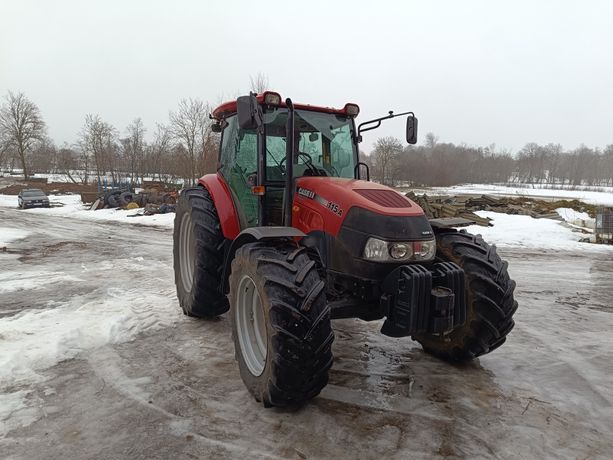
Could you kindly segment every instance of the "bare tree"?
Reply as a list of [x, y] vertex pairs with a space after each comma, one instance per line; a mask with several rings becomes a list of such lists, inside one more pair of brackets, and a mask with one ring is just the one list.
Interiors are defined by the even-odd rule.
[[97, 115], [88, 114], [85, 118], [85, 124], [80, 134], [79, 142], [82, 152], [82, 159], [87, 171], [90, 164], [89, 159], [93, 157], [98, 183], [101, 183], [101, 177], [109, 171], [114, 182], [118, 179], [116, 176], [116, 131], [113, 126], [105, 122]]
[[142, 118], [136, 118], [127, 128], [128, 137], [121, 140], [123, 147], [123, 152], [127, 163], [131, 185], [134, 186], [137, 178], [143, 179], [144, 145], [144, 137], [146, 130], [141, 119]]
[[437, 144], [439, 139], [434, 133], [430, 132], [426, 134], [425, 140], [425, 144], [426, 148], [430, 149], [434, 149]]
[[56, 159], [56, 165], [58, 173], [66, 175], [72, 183], [80, 183], [77, 179], [86, 184], [87, 170], [80, 170], [79, 165], [79, 154], [67, 144], [63, 144], [65, 145], [58, 149]]
[[267, 75], [258, 71], [256, 77], [250, 76], [250, 90], [258, 94], [260, 94], [269, 89], [269, 79]]
[[22, 166], [25, 180], [29, 179], [29, 174], [27, 157], [31, 152], [36, 143], [43, 140], [45, 136], [46, 128], [38, 107], [32, 102], [22, 93], [15, 94], [9, 91], [5, 98], [5, 102], [0, 109], [0, 129], [3, 133], [4, 141], [8, 148], [13, 147], [16, 151], [18, 155]]
[[161, 124], [157, 124], [153, 142], [146, 150], [148, 169], [152, 174], [154, 180], [157, 173], [158, 177], [158, 180], [162, 180], [162, 172], [169, 173], [165, 169], [162, 160], [170, 154], [172, 137], [169, 128], [166, 126]]
[[202, 164], [204, 157], [206, 141], [209, 136], [211, 122], [208, 117], [209, 109], [208, 104], [199, 99], [191, 99], [187, 100], [184, 99], [180, 101], [177, 112], [170, 112], [170, 128], [173, 138], [185, 148], [187, 165], [188, 177], [185, 177], [193, 184], [195, 184], [199, 173], [198, 166]]
[[8, 155], [10, 151], [9, 147], [10, 145], [8, 141], [6, 140], [5, 136], [4, 131], [0, 130], [0, 168], [2, 168], [4, 164], [5, 160]]
[[403, 151], [403, 145], [399, 139], [392, 137], [383, 137], [385, 138], [380, 138], [376, 141], [374, 150], [372, 154], [374, 167], [374, 171], [379, 180], [383, 184], [393, 185], [396, 178], [395, 163]]
[[55, 169], [56, 163], [57, 150], [52, 140], [46, 137], [45, 137], [39, 142], [37, 142], [29, 156], [29, 171], [32, 173], [40, 173], [51, 172]]

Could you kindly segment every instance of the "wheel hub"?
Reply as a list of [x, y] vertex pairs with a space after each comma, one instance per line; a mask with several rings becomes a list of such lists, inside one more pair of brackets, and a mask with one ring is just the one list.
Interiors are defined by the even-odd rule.
[[262, 374], [265, 366], [267, 353], [267, 336], [266, 323], [261, 298], [253, 280], [248, 275], [244, 275], [241, 279], [238, 285], [235, 309], [235, 318], [241, 354], [250, 372], [256, 377]]
[[183, 287], [186, 292], [190, 292], [192, 290], [195, 268], [196, 257], [195, 256], [195, 245], [191, 215], [187, 213], [182, 216], [180, 231], [179, 252], [180, 272]]

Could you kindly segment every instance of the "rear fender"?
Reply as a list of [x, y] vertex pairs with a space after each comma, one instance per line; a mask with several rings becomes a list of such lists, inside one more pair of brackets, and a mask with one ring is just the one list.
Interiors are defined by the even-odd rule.
[[223, 235], [226, 239], [233, 240], [240, 234], [240, 225], [239, 216], [231, 195], [230, 189], [224, 179], [218, 174], [208, 174], [199, 179], [199, 184], [205, 187], [209, 192], [213, 200], [219, 219]]

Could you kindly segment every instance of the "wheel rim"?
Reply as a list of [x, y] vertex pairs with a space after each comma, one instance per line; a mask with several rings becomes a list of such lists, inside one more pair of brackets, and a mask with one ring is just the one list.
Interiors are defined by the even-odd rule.
[[240, 280], [237, 291], [235, 310], [235, 319], [241, 354], [250, 372], [256, 377], [262, 374], [265, 366], [267, 353], [267, 338], [266, 323], [261, 298], [253, 280], [249, 276], [245, 275]]
[[195, 248], [192, 221], [190, 214], [185, 213], [182, 218], [180, 229], [180, 255], [179, 253], [181, 279], [183, 284], [184, 290], [188, 292], [192, 290], [195, 267]]

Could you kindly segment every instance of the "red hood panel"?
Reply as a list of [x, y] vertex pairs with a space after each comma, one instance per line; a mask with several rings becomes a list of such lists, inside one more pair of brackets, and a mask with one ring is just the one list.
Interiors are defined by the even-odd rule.
[[[383, 215], [396, 216], [423, 216], [423, 211], [417, 204], [386, 186], [366, 181], [350, 179], [326, 177], [301, 177], [296, 180], [296, 190], [294, 202], [299, 207], [306, 206], [321, 215], [323, 219], [324, 230], [333, 235], [337, 234], [346, 214], [351, 207], [357, 206]], [[300, 220], [300, 210], [294, 210], [294, 216]], [[307, 231], [311, 229], [302, 229]]]

